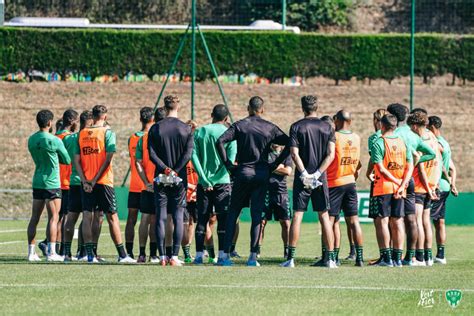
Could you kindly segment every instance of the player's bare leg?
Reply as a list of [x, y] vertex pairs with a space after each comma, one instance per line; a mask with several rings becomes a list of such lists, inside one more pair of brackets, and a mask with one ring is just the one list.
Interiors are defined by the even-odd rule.
[[432, 266], [433, 264], [432, 249], [432, 242], [433, 238], [432, 233], [431, 219], [430, 214], [431, 209], [427, 209], [423, 210], [423, 226], [425, 234], [424, 251], [424, 259], [427, 266]]
[[425, 235], [424, 227], [423, 222], [423, 208], [424, 208], [422, 204], [416, 204], [416, 211], [417, 221], [418, 235], [416, 251], [416, 265], [420, 265], [425, 266], [424, 257]]
[[359, 221], [359, 217], [356, 215], [354, 216], [346, 217], [346, 223], [349, 228], [350, 226], [350, 230], [352, 237], [352, 242], [354, 243], [356, 255], [355, 254], [356, 266], [363, 266], [364, 259], [363, 258], [363, 235], [361, 226]]
[[33, 199], [32, 208], [32, 212], [27, 231], [28, 245], [28, 260], [32, 262], [37, 261], [41, 261], [41, 260], [36, 253], [35, 249], [36, 239], [35, 241], [37, 230], [37, 226], [41, 217], [41, 215], [45, 206], [45, 201], [41, 200]]
[[404, 221], [403, 217], [391, 217], [389, 221], [390, 221], [390, 225], [391, 237], [393, 244], [393, 254], [392, 252], [393, 265], [396, 267], [402, 267], [402, 260], [403, 248], [405, 240], [405, 230]]
[[133, 208], [129, 208], [128, 211], [128, 215], [126, 224], [125, 229], [125, 235], [126, 251], [128, 255], [132, 258], [134, 258], [133, 251], [133, 246], [135, 235], [135, 227], [137, 222], [138, 214], [138, 209]]

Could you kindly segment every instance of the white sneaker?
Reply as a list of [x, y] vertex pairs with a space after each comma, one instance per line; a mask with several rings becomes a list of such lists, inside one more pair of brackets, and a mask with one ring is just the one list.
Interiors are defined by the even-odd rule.
[[57, 254], [51, 254], [47, 256], [47, 261], [50, 262], [62, 262], [64, 261], [64, 257]]
[[417, 266], [422, 267], [426, 266], [426, 264], [424, 260], [423, 261], [419, 261], [415, 259], [413, 263], [413, 266]]
[[433, 260], [431, 259], [426, 261], [425, 262], [426, 266], [430, 266], [429, 267], [433, 266]]
[[82, 262], [88, 262], [88, 260], [87, 255], [82, 257], [77, 257], [77, 261]]
[[79, 258], [77, 257], [73, 257], [75, 256], [71, 257], [71, 261], [79, 261]]
[[327, 265], [326, 263], [327, 268], [334, 269], [334, 268], [338, 268], [338, 267], [335, 261], [331, 260], [328, 260]]
[[434, 263], [446, 265], [447, 263], [447, 262], [446, 258], [441, 258], [435, 257], [434, 259]]
[[31, 253], [33, 254], [29, 254], [28, 257], [28, 261], [31, 262], [40, 262], [41, 260], [41, 258], [35, 253]]
[[291, 259], [286, 261], [279, 265], [282, 267], [289, 268], [294, 268], [295, 266], [294, 259]]
[[87, 262], [93, 264], [100, 263], [100, 262], [95, 256], [92, 261], [93, 262], [88, 262], [86, 259]]
[[129, 264], [136, 263], [136, 260], [131, 258], [132, 257], [127, 256], [123, 258], [120, 258], [119, 256], [118, 261], [120, 263], [124, 263]]
[[150, 257], [150, 258], [149, 262], [153, 264], [159, 264], [160, 262], [160, 261], [159, 257]]

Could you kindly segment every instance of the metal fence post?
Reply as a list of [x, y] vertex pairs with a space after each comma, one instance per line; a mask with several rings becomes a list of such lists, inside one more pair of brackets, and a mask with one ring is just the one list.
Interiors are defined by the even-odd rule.
[[416, 0], [412, 0], [411, 3], [411, 26], [410, 49], [410, 110], [412, 110], [414, 105], [414, 83], [415, 61], [415, 22], [416, 4]]
[[192, 0], [192, 23], [191, 21], [192, 27], [192, 44], [191, 77], [191, 119], [194, 120], [194, 116], [195, 94], [195, 90], [196, 68], [196, 0]]
[[0, 27], [4, 25], [5, 6], [5, 4], [4, 0], [0, 0]]
[[282, 30], [285, 31], [286, 29], [286, 21], [287, 9], [287, 5], [286, 0], [282, 0]]

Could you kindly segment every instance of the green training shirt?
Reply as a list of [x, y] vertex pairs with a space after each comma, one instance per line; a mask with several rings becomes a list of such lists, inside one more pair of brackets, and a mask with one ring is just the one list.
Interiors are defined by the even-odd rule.
[[[63, 142], [68, 153], [72, 160], [73, 158], [75, 154], [75, 153], [79, 151], [78, 148], [78, 133], [73, 133], [75, 134], [66, 135], [68, 136], [64, 137]], [[72, 164], [70, 180], [70, 185], [81, 185], [81, 181], [74, 164], [73, 162]]]
[[413, 132], [408, 125], [404, 125], [397, 128], [394, 133], [402, 138], [405, 143], [407, 147], [407, 151], [413, 152], [414, 151], [421, 152], [422, 154], [418, 163], [422, 163], [436, 158], [436, 153], [427, 143], [422, 140], [420, 136]]
[[28, 149], [32, 157], [35, 164], [35, 169], [32, 184], [33, 189], [60, 189], [59, 163], [66, 164], [70, 164], [71, 160], [61, 139], [49, 133], [41, 131], [38, 131], [29, 137], [28, 142]]
[[381, 131], [379, 130], [369, 136], [368, 141], [368, 150], [370, 156], [371, 154], [371, 149], [376, 140], [381, 136]]
[[143, 160], [143, 134], [139, 139], [137, 143], [137, 145], [135, 153], [135, 159], [138, 160]]
[[[382, 137], [378, 137], [372, 146], [372, 150], [371, 159], [374, 164], [378, 163], [383, 162], [384, 157], [385, 153], [385, 143]], [[406, 160], [409, 163], [413, 161], [412, 156], [413, 155], [408, 154], [409, 152], [407, 147], [407, 151]], [[401, 138], [400, 136], [396, 135], [392, 135], [390, 136], [386, 136], [386, 138], [392, 139]]]
[[[439, 143], [442, 145], [443, 149], [442, 155], [442, 159], [443, 165], [447, 172], [449, 171], [449, 168], [452, 154], [450, 146], [446, 139], [441, 136], [437, 137]], [[441, 176], [441, 178], [439, 182], [439, 187], [440, 191], [445, 192], [449, 192], [451, 189], [449, 182]]]
[[[230, 177], [224, 164], [221, 160], [217, 152], [216, 143], [218, 139], [227, 129], [227, 127], [219, 123], [211, 123], [200, 128], [195, 132], [193, 153], [192, 154], [192, 162], [199, 178], [198, 183], [206, 187], [213, 186], [217, 184], [226, 184], [230, 183]], [[237, 150], [236, 142], [234, 141], [226, 144], [227, 155], [231, 162], [235, 161]]]

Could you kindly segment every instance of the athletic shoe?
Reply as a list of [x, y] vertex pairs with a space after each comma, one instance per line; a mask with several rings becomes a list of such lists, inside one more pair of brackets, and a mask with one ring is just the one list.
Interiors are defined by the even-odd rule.
[[404, 266], [408, 266], [410, 267], [414, 266], [413, 261], [411, 260], [402, 260], [402, 265]]
[[326, 264], [326, 267], [331, 269], [338, 268], [338, 267], [336, 262], [332, 260], [328, 260]]
[[146, 263], [146, 255], [139, 255], [138, 260], [137, 258], [137, 263]]
[[153, 264], [157, 264], [160, 263], [160, 259], [158, 257], [154, 256], [155, 257], [150, 257], [149, 260], [149, 262]]
[[310, 265], [310, 266], [315, 267], [326, 267], [327, 265], [327, 263], [322, 259], [321, 259], [317, 261]]
[[172, 259], [169, 260], [169, 265], [172, 266], [183, 266], [184, 264], [181, 260], [177, 259], [177, 260], [172, 258]]
[[434, 263], [446, 265], [447, 263], [447, 262], [446, 258], [441, 258], [435, 257], [434, 259]]
[[354, 254], [349, 254], [345, 259], [345, 260], [352, 261], [356, 260], [356, 255]]
[[224, 266], [222, 267], [232, 266], [233, 264], [232, 260], [230, 258], [222, 259], [220, 257], [217, 263], [218, 266]]
[[167, 265], [168, 263], [168, 259], [160, 259], [160, 263], [159, 261], [160, 266], [164, 266], [163, 267]]
[[205, 262], [203, 262], [203, 257], [199, 256], [201, 257], [196, 257], [193, 262], [193, 264], [197, 265], [201, 265]]
[[364, 265], [364, 261], [356, 261], [355, 266], [359, 267], [363, 267]]
[[119, 256], [118, 261], [119, 263], [130, 264], [137, 263], [137, 261], [136, 260], [131, 258], [131, 257], [127, 255], [126, 257], [120, 258]]
[[97, 254], [96, 259], [101, 263], [105, 263], [106, 261], [104, 258], [98, 255]]
[[294, 268], [295, 266], [294, 259], [291, 259], [286, 261], [281, 264], [280, 263], [280, 267], [290, 268]]
[[71, 259], [71, 261], [78, 261], [78, 257], [76, 257], [72, 256]]
[[394, 260], [393, 262], [393, 266], [396, 267], [400, 268], [403, 267], [403, 264], [401, 260]]
[[393, 266], [393, 261], [391, 260], [387, 262], [383, 260], [382, 260], [377, 264], [375, 264], [375, 266], [384, 267], [393, 267], [394, 265]]
[[47, 257], [47, 250], [48, 248], [47, 243], [46, 243], [42, 241], [38, 244], [38, 247], [41, 251], [44, 257]]
[[219, 261], [218, 260], [217, 258], [210, 258], [209, 256], [208, 261], [208, 263], [211, 264], [215, 264]]
[[88, 261], [88, 263], [93, 263], [94, 264], [99, 263], [99, 260], [95, 257], [93, 257], [92, 261]]
[[417, 266], [424, 267], [426, 266], [426, 264], [424, 260], [422, 261], [415, 260], [413, 263], [413, 266]]
[[433, 266], [433, 261], [434, 260], [430, 259], [426, 261], [425, 262], [426, 266], [430, 266], [429, 267]]
[[193, 260], [190, 256], [189, 258], [185, 258], [184, 263], [188, 264], [193, 263]]
[[381, 261], [382, 263], [382, 257], [379, 258], [375, 261], [369, 262], [369, 265], [372, 266], [377, 266]]
[[79, 257], [78, 256], [77, 261], [82, 262], [87, 262], [88, 261], [88, 257], [86, 256], [82, 256], [84, 257]]
[[64, 261], [64, 257], [61, 256], [57, 254], [52, 254], [48, 256], [47, 257], [47, 261], [50, 262], [62, 262]]
[[335, 262], [338, 267], [341, 266], [341, 262], [342, 261], [339, 260], [335, 261]]
[[65, 256], [64, 257], [64, 262], [72, 262], [73, 260], [71, 256], [67, 255]]
[[41, 258], [35, 253], [31, 253], [33, 254], [28, 255], [28, 261], [31, 262], [40, 262], [41, 260]]
[[230, 253], [230, 257], [233, 258], [241, 258], [241, 256], [237, 253], [238, 252], [234, 250], [234, 251]]
[[256, 260], [248, 260], [246, 264], [249, 267], [260, 267], [260, 265], [258, 261]]

